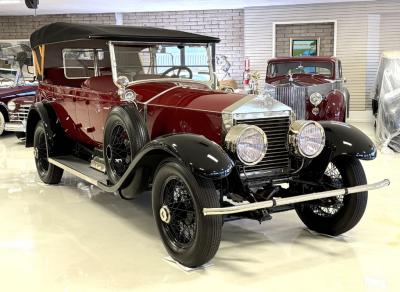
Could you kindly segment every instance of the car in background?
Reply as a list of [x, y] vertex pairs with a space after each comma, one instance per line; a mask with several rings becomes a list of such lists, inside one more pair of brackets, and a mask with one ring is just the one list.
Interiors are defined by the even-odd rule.
[[34, 73], [32, 68], [32, 54], [30, 48], [24, 45], [15, 45], [17, 46], [2, 47], [0, 51], [0, 136], [6, 131], [15, 132], [18, 138], [23, 138], [25, 135], [25, 129], [27, 114], [31, 105], [34, 103], [37, 86], [34, 81], [35, 81]]
[[331, 120], [344, 122], [348, 116], [350, 96], [349, 92], [344, 85], [345, 81], [342, 72], [342, 65], [340, 59], [333, 57], [285, 57], [283, 58], [276, 58], [269, 60], [266, 73], [264, 94], [271, 96], [289, 106], [294, 110], [297, 119], [302, 119], [318, 121], [323, 120]]

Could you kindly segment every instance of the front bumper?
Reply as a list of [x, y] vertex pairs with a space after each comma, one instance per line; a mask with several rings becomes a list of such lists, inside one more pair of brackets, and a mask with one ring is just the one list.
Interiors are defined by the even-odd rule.
[[390, 185], [390, 182], [387, 178], [381, 181], [376, 183], [356, 186], [352, 187], [322, 192], [308, 194], [288, 197], [284, 198], [274, 198], [270, 200], [261, 202], [251, 203], [247, 203], [234, 206], [218, 208], [203, 208], [203, 212], [204, 216], [221, 215], [225, 215], [251, 211], [279, 206], [287, 205], [309, 201], [350, 194], [379, 189]]
[[24, 121], [10, 121], [12, 122], [7, 122], [5, 125], [5, 129], [6, 131], [15, 132], [26, 132], [26, 122]]

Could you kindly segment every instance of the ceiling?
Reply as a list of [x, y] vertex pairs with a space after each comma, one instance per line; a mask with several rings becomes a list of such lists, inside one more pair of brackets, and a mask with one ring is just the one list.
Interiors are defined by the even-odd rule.
[[[191, 10], [214, 9], [229, 9], [259, 6], [282, 5], [305, 4], [336, 2], [347, 2], [366, 1], [364, 0], [273, 0], [199, 0], [195, 1], [185, 0], [148, 0], [146, 1], [140, 0], [69, 0], [65, 1], [59, 0], [40, 0], [37, 14], [53, 14], [76, 13], [92, 13], [115, 12], [137, 12]], [[0, 15], [30, 15], [34, 14], [34, 10], [26, 8], [24, 0], [0, 0]]]

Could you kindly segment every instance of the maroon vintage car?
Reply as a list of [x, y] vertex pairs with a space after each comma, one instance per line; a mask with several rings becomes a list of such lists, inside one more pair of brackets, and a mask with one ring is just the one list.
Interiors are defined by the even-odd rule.
[[[132, 199], [144, 190], [152, 190], [152, 206], [157, 227], [168, 253], [177, 261], [189, 267], [196, 267], [210, 260], [218, 250], [224, 218], [248, 218], [260, 221], [271, 219], [271, 213], [295, 208], [301, 219], [310, 229], [334, 235], [348, 231], [358, 223], [366, 207], [368, 190], [379, 188], [388, 184], [387, 180], [368, 185], [359, 159], [372, 160], [377, 154], [372, 141], [358, 129], [344, 123], [294, 120], [291, 108], [273, 99], [260, 96], [235, 94], [212, 90], [210, 86], [214, 81], [213, 66], [214, 46], [219, 40], [213, 37], [156, 28], [55, 23], [43, 27], [32, 34], [31, 39], [40, 84], [35, 104], [28, 114], [26, 145], [34, 148], [34, 157], [39, 177], [47, 184], [58, 184], [65, 170], [107, 192], [119, 194], [122, 198]], [[289, 187], [281, 187], [286, 182]]]
[[334, 57], [283, 57], [269, 60], [266, 75], [266, 80], [265, 94], [269, 95], [293, 108], [297, 118], [302, 119], [318, 121], [323, 120], [345, 121], [349, 111], [349, 103], [350, 95], [346, 87], [344, 87], [345, 80], [342, 74], [342, 68], [341, 61]]

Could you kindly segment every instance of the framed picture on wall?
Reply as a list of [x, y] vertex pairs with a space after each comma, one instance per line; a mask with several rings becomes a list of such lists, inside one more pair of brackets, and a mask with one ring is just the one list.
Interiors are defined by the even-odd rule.
[[318, 56], [319, 54], [320, 39], [318, 38], [314, 38], [310, 37], [312, 38], [290, 38], [290, 52], [292, 57], [309, 56]]

